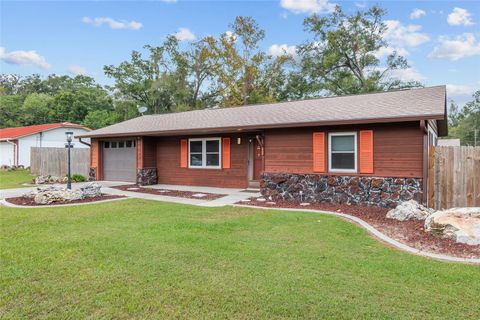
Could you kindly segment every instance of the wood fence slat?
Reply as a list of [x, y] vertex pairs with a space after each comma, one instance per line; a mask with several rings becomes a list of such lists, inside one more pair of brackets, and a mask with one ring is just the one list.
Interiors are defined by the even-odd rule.
[[[30, 170], [33, 175], [44, 175], [65, 176], [67, 173], [68, 150], [65, 148], [41, 147], [31, 147], [31, 161]], [[90, 150], [86, 148], [71, 149], [71, 170], [72, 174], [80, 174], [88, 178], [90, 163]]]
[[429, 179], [428, 184], [428, 205], [436, 209], [442, 209], [455, 207], [476, 206], [480, 206], [480, 147], [432, 147], [430, 150], [428, 166]]

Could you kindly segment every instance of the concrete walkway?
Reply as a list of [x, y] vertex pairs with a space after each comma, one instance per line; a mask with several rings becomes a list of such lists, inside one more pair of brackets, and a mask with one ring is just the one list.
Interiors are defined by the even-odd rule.
[[[158, 189], [164, 189], [195, 192], [198, 193], [205, 193], [222, 194], [226, 196], [213, 200], [205, 200], [200, 198], [196, 199], [176, 197], [136, 192], [130, 192], [112, 188], [114, 186], [133, 184], [130, 182], [97, 181], [102, 187], [102, 192], [106, 194], [128, 196], [126, 197], [159, 201], [170, 202], [181, 204], [186, 204], [210, 207], [216, 207], [234, 204], [242, 200], [252, 197], [260, 197], [260, 192], [241, 192], [245, 189], [227, 188], [203, 187], [176, 185], [168, 185], [160, 184], [149, 186], [147, 188]], [[36, 187], [25, 187], [27, 188], [8, 189], [0, 190], [0, 199], [23, 196], [21, 195], [28, 193], [36, 189]], [[71, 185], [74, 190], [85, 185], [87, 183], [75, 183]], [[73, 205], [81, 205], [85, 203], [79, 203], [77, 204], [70, 204]]]

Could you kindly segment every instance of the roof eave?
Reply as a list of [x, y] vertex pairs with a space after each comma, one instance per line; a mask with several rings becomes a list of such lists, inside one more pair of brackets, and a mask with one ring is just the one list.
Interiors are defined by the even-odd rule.
[[286, 128], [320, 126], [327, 126], [355, 124], [371, 124], [378, 123], [401, 122], [417, 121], [424, 120], [441, 120], [445, 119], [445, 114], [433, 114], [429, 115], [415, 116], [366, 119], [324, 121], [302, 122], [278, 124], [270, 124], [246, 126], [217, 127], [207, 128], [198, 128], [178, 130], [171, 130], [167, 131], [163, 130], [153, 131], [144, 131], [103, 134], [85, 134], [74, 136], [77, 138], [103, 138], [120, 137], [143, 136], [170, 136], [188, 134], [203, 134], [225, 132], [245, 132], [264, 129]]

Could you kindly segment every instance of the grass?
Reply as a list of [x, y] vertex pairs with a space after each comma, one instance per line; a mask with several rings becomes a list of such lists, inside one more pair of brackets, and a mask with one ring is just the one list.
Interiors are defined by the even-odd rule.
[[228, 207], [218, 208], [205, 208], [134, 199], [101, 204], [58, 208], [26, 209], [1, 208], [0, 319], [32, 318], [73, 319], [83, 318], [100, 319], [224, 318], [237, 319], [333, 318], [338, 319], [358, 318], [411, 319], [480, 319], [480, 268], [476, 266], [440, 262], [404, 253], [385, 246], [368, 236], [363, 229], [335, 217], [317, 214]]
[[0, 189], [9, 189], [14, 188], [29, 187], [21, 184], [27, 183], [31, 183], [33, 178], [33, 177], [28, 170], [18, 169], [20, 170], [5, 171], [7, 170], [0, 170]]

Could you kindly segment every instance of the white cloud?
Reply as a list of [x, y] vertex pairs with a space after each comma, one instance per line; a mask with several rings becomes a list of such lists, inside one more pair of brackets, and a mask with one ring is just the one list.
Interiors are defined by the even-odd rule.
[[268, 50], [268, 54], [272, 56], [276, 57], [284, 55], [290, 55], [288, 56], [296, 57], [296, 47], [292, 45], [293, 46], [288, 46], [287, 44], [283, 44], [279, 45], [277, 44], [273, 44], [275, 45], [270, 46]]
[[280, 4], [282, 8], [286, 9], [296, 14], [305, 13], [309, 14], [316, 13], [327, 13], [332, 12], [335, 8], [335, 4], [331, 3], [327, 0], [281, 0]]
[[426, 15], [426, 12], [424, 10], [416, 8], [416, 9], [413, 10], [410, 14], [410, 19], [417, 19], [421, 18], [421, 17]]
[[403, 56], [405, 57], [409, 55], [409, 52], [404, 48], [398, 47], [398, 48], [388, 46], [390, 47], [382, 47], [373, 54], [378, 58], [381, 58], [385, 56], [387, 56], [391, 54], [395, 51], [396, 51], [398, 55]]
[[177, 32], [173, 35], [180, 41], [192, 41], [196, 39], [196, 37], [194, 33], [192, 32], [187, 28], [179, 28]]
[[472, 86], [467, 85], [463, 85], [447, 84], [447, 94], [453, 96], [471, 96], [475, 90]]
[[417, 70], [414, 68], [409, 68], [405, 69], [399, 69], [393, 70], [389, 73], [395, 78], [397, 78], [406, 81], [421, 81], [426, 79], [426, 77]]
[[460, 25], [469, 26], [474, 24], [471, 19], [471, 15], [466, 9], [455, 7], [452, 12], [448, 15], [447, 20], [448, 24], [451, 25]]
[[396, 46], [404, 46], [415, 47], [429, 41], [430, 37], [425, 33], [421, 33], [422, 25], [403, 25], [400, 21], [396, 20], [386, 20], [385, 22], [387, 29], [384, 36], [387, 41]]
[[74, 75], [88, 75], [88, 73], [86, 69], [80, 66], [72, 64], [73, 65], [69, 65], [67, 69], [68, 72]]
[[39, 55], [35, 50], [27, 51], [20, 50], [16, 51], [6, 52], [6, 49], [4, 47], [0, 47], [0, 60], [10, 64], [13, 64], [21, 66], [35, 66], [44, 69], [49, 69], [51, 66], [42, 55]]
[[132, 20], [133, 21], [119, 20], [115, 20], [109, 17], [95, 17], [97, 18], [84, 17], [83, 19], [82, 17], [82, 22], [93, 25], [98, 27], [103, 25], [104, 24], [108, 25], [111, 29], [123, 29], [138, 30], [142, 28], [142, 23]]
[[366, 8], [368, 4], [366, 3], [368, 2], [364, 1], [362, 2], [355, 2], [355, 6], [358, 8], [362, 9]]
[[429, 58], [448, 59], [455, 61], [469, 56], [480, 55], [480, 42], [476, 41], [475, 36], [471, 33], [465, 33], [461, 35], [454, 38], [450, 38], [445, 36], [440, 37], [439, 40], [440, 45], [435, 47], [432, 52], [428, 55]]
[[228, 30], [228, 31], [225, 32], [225, 35], [227, 39], [231, 41], [236, 42], [237, 38], [237, 37], [233, 32]]

